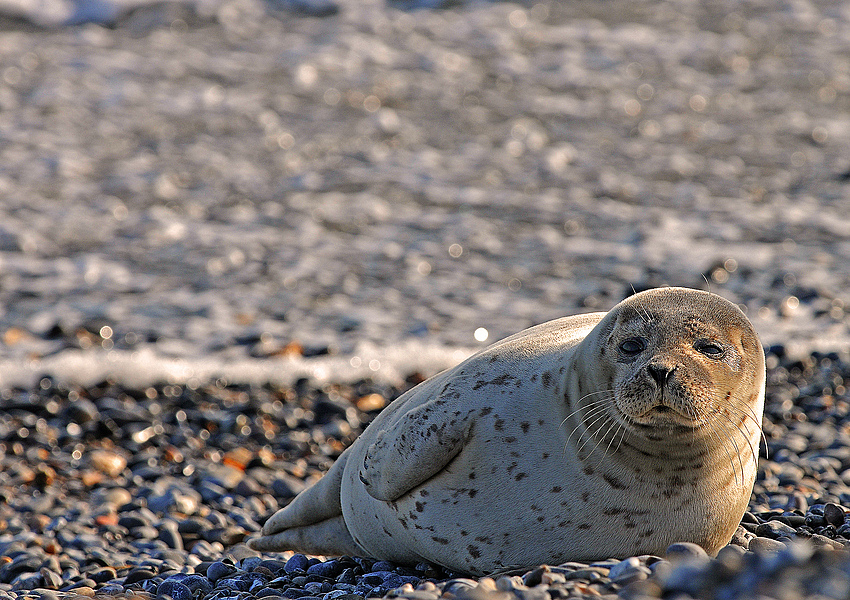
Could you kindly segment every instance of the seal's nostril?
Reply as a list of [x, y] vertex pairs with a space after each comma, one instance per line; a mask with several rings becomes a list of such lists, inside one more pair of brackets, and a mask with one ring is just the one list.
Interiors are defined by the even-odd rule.
[[673, 370], [673, 369], [664, 365], [656, 364], [649, 364], [646, 368], [651, 377], [656, 381], [659, 386], [666, 384], [666, 382]]

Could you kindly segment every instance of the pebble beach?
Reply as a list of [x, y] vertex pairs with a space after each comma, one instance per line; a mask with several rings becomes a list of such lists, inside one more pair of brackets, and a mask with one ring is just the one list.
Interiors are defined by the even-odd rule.
[[[839, 2], [803, 0], [537, 3], [229, 0], [35, 2], [2, 0], [0, 15], [0, 598], [53, 600], [93, 596], [144, 600], [365, 599], [555, 600], [570, 597], [645, 598], [846, 598], [850, 592], [850, 246], [850, 11]], [[270, 515], [321, 475], [381, 409], [411, 386], [513, 332], [562, 315], [606, 310], [634, 291], [665, 284], [709, 289], [739, 304], [757, 329], [767, 354], [768, 382], [758, 480], [740, 529], [715, 559], [690, 544], [675, 544], [665, 556], [620, 557], [592, 564], [570, 563], [473, 578], [431, 565], [396, 565], [367, 558], [255, 553], [244, 544]]]

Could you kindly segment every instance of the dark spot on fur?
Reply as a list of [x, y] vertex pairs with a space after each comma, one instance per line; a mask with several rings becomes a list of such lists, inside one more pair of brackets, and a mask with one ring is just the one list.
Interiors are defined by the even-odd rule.
[[625, 523], [624, 526], [627, 529], [632, 529], [636, 527], [636, 523], [629, 521]]
[[480, 536], [475, 538], [475, 542], [476, 541], [487, 544], [492, 544], [493, 542], [492, 538], [485, 536]]
[[537, 519], [538, 522], [543, 522], [545, 519], [545, 517], [541, 515]]
[[401, 520], [400, 518], [400, 522], [405, 529], [409, 529], [409, 527], [406, 519], [402, 518]]
[[491, 385], [502, 386], [506, 385], [513, 380], [517, 380], [517, 378], [507, 373], [505, 373], [493, 379], [488, 381], [484, 380], [480, 380], [473, 386], [473, 390], [477, 390], [484, 386]]
[[480, 550], [478, 547], [471, 545], [470, 544], [467, 548], [468, 552], [472, 557], [476, 559], [480, 557], [481, 555]]
[[419, 512], [423, 512], [424, 510], [424, 503], [420, 502], [416, 502], [415, 505], [416, 511]]
[[619, 480], [612, 476], [607, 474], [603, 474], [603, 478], [612, 488], [617, 489], [628, 489], [628, 487]]
[[548, 372], [544, 372], [542, 375], [542, 383], [544, 387], [544, 388], [548, 388], [551, 386], [552, 380], [552, 375]]
[[594, 470], [589, 466], [585, 466], [583, 470], [584, 473], [589, 476], [594, 474]]
[[469, 492], [468, 493], [470, 498], [474, 498], [477, 494], [477, 490], [472, 489], [474, 490], [469, 490]]
[[469, 535], [469, 532], [465, 531], [466, 530], [461, 530], [460, 532], [461, 536], [465, 536], [464, 537]]
[[525, 473], [519, 473], [513, 478], [517, 481], [519, 481], [529, 476]]
[[420, 490], [420, 496], [425, 497], [429, 495], [429, 493], [428, 491], [423, 489], [424, 490]]
[[542, 426], [545, 424], [545, 420], [541, 419], [538, 419], [538, 423], [541, 427]]
[[517, 438], [512, 436], [508, 436], [508, 437], [503, 438], [504, 442], [509, 443], [513, 443], [515, 442]]
[[612, 516], [620, 514], [623, 512], [623, 509], [613, 507], [615, 508], [609, 508], [604, 511], [603, 514], [608, 516]]
[[507, 472], [510, 473], [511, 473], [512, 470], [516, 468], [518, 464], [517, 462], [512, 462], [507, 468]]
[[542, 459], [545, 460], [549, 458], [549, 453], [545, 452], [542, 455]]
[[444, 545], [448, 545], [450, 541], [446, 538], [439, 537], [435, 536], [431, 536], [432, 540], [433, 540], [438, 543]]
[[502, 431], [504, 426], [505, 421], [502, 419], [497, 419], [494, 423], [494, 429], [498, 431]]
[[530, 424], [527, 422], [522, 422], [520, 425], [524, 433], [527, 433], [530, 427]]
[[639, 534], [638, 537], [642, 538], [646, 538], [651, 536], [654, 534], [654, 530], [650, 529]]
[[555, 486], [549, 491], [552, 493], [558, 493], [562, 491], [562, 488], [559, 486]]
[[470, 480], [474, 480], [476, 477], [476, 475], [474, 471], [469, 473], [468, 477]]
[[564, 520], [558, 523], [559, 528], [560, 527], [566, 527], [566, 526], [571, 524], [573, 522], [569, 520]]
[[537, 373], [533, 373], [530, 379], [532, 382], [536, 382], [538, 378], [538, 374]]
[[493, 407], [483, 407], [479, 412], [479, 416], [483, 417], [488, 415], [493, 411]]
[[586, 530], [591, 528], [591, 525], [586, 523], [584, 523], [578, 525], [578, 529], [582, 530]]
[[581, 496], [581, 500], [584, 502], [588, 502], [589, 500], [589, 494], [588, 492], [584, 492]]

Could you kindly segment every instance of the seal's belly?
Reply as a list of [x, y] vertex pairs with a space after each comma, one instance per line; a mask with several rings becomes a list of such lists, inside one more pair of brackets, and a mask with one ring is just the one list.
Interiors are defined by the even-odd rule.
[[[443, 471], [394, 502], [383, 502], [370, 497], [358, 480], [347, 479], [353, 501], [342, 508], [353, 537], [370, 555], [406, 563], [426, 561], [456, 570], [481, 574], [507, 568], [577, 560], [584, 561], [644, 554], [662, 554], [669, 544], [678, 541], [704, 542], [720, 524], [715, 509], [733, 514], [741, 503], [733, 498], [713, 498], [704, 490], [696, 490], [686, 498], [664, 498], [664, 486], [630, 477], [628, 472], [608, 473], [596, 472], [560, 453], [533, 461], [487, 453], [488, 448], [469, 446]], [[720, 506], [728, 500], [729, 507]]]

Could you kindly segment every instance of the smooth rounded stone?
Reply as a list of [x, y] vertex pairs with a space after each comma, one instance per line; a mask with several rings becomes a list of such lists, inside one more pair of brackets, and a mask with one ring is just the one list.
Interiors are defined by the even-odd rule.
[[150, 579], [156, 576], [155, 572], [149, 568], [134, 568], [129, 571], [125, 578], [124, 586], [127, 586], [146, 580]]
[[344, 566], [339, 560], [329, 560], [329, 561], [316, 564], [308, 567], [306, 571], [308, 575], [316, 575], [328, 578], [335, 578], [343, 571]]
[[159, 528], [158, 539], [164, 542], [169, 548], [180, 551], [184, 550], [183, 540], [179, 532], [177, 523], [173, 521], [163, 521]]
[[148, 498], [148, 508], [155, 513], [165, 513], [172, 511], [187, 515], [191, 515], [196, 513], [198, 509], [198, 500], [193, 495], [186, 493], [174, 488], [170, 488], [165, 493]]
[[183, 535], [196, 535], [205, 530], [212, 528], [212, 526], [209, 521], [201, 517], [193, 516], [178, 521], [177, 526], [177, 531]]
[[272, 482], [269, 487], [270, 490], [275, 497], [285, 499], [293, 498], [307, 487], [305, 483], [299, 479], [290, 476], [284, 473], [280, 473]]
[[845, 522], [845, 512], [844, 508], [833, 503], [827, 503], [824, 507], [823, 512], [823, 516], [826, 522], [827, 522], [835, 527], [841, 527]]
[[755, 533], [759, 537], [766, 537], [774, 540], [783, 536], [792, 536], [797, 532], [794, 528], [777, 520], [771, 520], [758, 526]]
[[285, 573], [306, 572], [308, 565], [308, 558], [302, 554], [295, 554], [287, 560], [284, 567]]
[[748, 550], [758, 553], [777, 552], [786, 548], [786, 544], [777, 540], [764, 537], [755, 537], [750, 540]]
[[117, 573], [116, 569], [109, 567], [103, 567], [103, 568], [88, 572], [88, 576], [97, 583], [104, 583], [112, 580], [117, 577]]
[[260, 561], [255, 568], [261, 567], [267, 569], [276, 575], [282, 572], [285, 572], [285, 568], [286, 562], [278, 560], [270, 559], [266, 559]]
[[671, 561], [680, 560], [702, 560], [707, 561], [709, 558], [705, 550], [697, 544], [690, 542], [677, 542], [669, 546], [666, 551], [666, 558]]
[[383, 560], [378, 560], [372, 564], [370, 571], [372, 572], [385, 571], [392, 571], [397, 567], [393, 563]]
[[56, 590], [63, 586], [63, 580], [59, 572], [58, 564], [56, 569], [42, 567], [39, 572], [41, 576], [44, 588], [52, 590]]
[[44, 586], [44, 582], [41, 573], [37, 572], [34, 573], [26, 572], [17, 576], [11, 583], [11, 590], [16, 591], [33, 590]]
[[233, 565], [219, 561], [210, 564], [206, 571], [206, 576], [210, 581], [215, 582], [221, 579], [229, 576], [237, 572], [237, 568]]
[[477, 586], [478, 582], [474, 580], [466, 578], [456, 578], [447, 581], [443, 588], [443, 594], [447, 593], [456, 595], [461, 592], [469, 590]]
[[362, 600], [363, 596], [356, 594], [350, 592], [352, 591], [340, 590], [334, 590], [325, 595], [325, 600]]
[[[272, 600], [275, 598], [285, 598], [282, 594], [281, 590], [270, 588], [266, 588], [258, 591], [255, 595], [258, 598], [268, 598]], [[326, 600], [328, 600], [330, 596], [326, 596]]]
[[608, 577], [610, 570], [606, 568], [592, 567], [582, 568], [564, 572], [562, 574], [566, 581], [573, 581], [577, 580], [582, 581], [594, 581], [604, 577]]
[[613, 580], [630, 571], [642, 565], [640, 561], [637, 557], [629, 557], [613, 565], [608, 572], [608, 576]]
[[193, 543], [191, 549], [191, 554], [211, 562], [220, 557], [224, 549], [222, 545], [211, 543], [205, 540], [200, 540]]
[[169, 598], [172, 600], [192, 600], [193, 596], [192, 590], [181, 582], [172, 580], [165, 580], [157, 587], [157, 598]]
[[36, 555], [25, 552], [12, 559], [12, 562], [7, 563], [0, 567], [0, 582], [5, 583], [10, 583], [22, 573], [36, 573], [42, 566], [44, 559]]
[[293, 600], [305, 597], [310, 596], [309, 592], [302, 588], [295, 587], [291, 587], [283, 590], [282, 595], [287, 598]]

